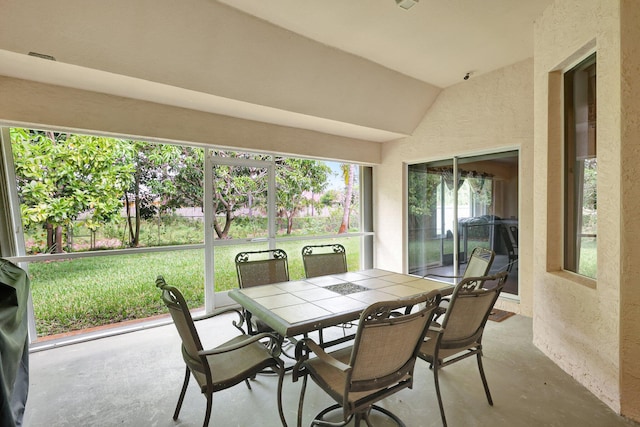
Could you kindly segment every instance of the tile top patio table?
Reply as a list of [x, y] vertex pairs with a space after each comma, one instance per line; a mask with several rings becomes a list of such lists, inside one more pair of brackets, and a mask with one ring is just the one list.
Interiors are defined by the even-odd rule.
[[298, 281], [292, 281], [233, 290], [228, 293], [230, 297], [281, 335], [286, 338], [358, 319], [363, 309], [375, 302], [403, 298], [438, 290], [444, 295], [452, 294], [453, 288], [451, 284], [429, 279], [377, 269], [362, 270], [362, 271], [315, 277]]

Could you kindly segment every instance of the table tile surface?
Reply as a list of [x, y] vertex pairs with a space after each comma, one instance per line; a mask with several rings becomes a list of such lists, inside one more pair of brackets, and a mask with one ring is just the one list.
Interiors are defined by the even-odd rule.
[[[428, 279], [376, 269], [323, 276], [301, 280], [234, 290], [230, 291], [229, 296], [277, 331], [284, 335], [308, 332], [319, 328], [357, 319], [361, 311], [369, 305], [376, 302], [408, 297], [439, 289], [445, 293], [450, 293], [453, 288], [450, 284]], [[368, 288], [343, 295], [328, 288], [340, 284], [352, 284], [354, 289]], [[335, 290], [350, 292], [349, 286], [338, 286]]]

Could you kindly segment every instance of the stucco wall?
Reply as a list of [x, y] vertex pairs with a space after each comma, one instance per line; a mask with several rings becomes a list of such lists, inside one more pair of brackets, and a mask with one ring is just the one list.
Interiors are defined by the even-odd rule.
[[[535, 25], [534, 71], [535, 75], [535, 128], [534, 225], [536, 239], [534, 250], [534, 343], [563, 369], [573, 376], [614, 410], [620, 411], [619, 369], [620, 267], [620, 208], [621, 204], [620, 179], [620, 77], [619, 0], [561, 0], [549, 7]], [[597, 53], [597, 126], [598, 160], [598, 250], [597, 281], [585, 279], [562, 270], [562, 215], [563, 207], [562, 184], [562, 73], [584, 58], [594, 49]]]
[[622, 0], [621, 5], [621, 148], [621, 192], [622, 197], [621, 244], [622, 249], [621, 272], [620, 346], [621, 374], [621, 412], [632, 419], [640, 420], [640, 347], [640, 287], [637, 282], [640, 275], [640, 227], [638, 225], [638, 214], [640, 210], [640, 142], [640, 84], [638, 80], [640, 73], [640, 5], [636, 0]]
[[[530, 59], [469, 80], [445, 89], [439, 96], [412, 136], [401, 140], [385, 143], [382, 150], [382, 163], [374, 168], [375, 196], [375, 227], [376, 235], [375, 254], [377, 267], [398, 271], [406, 270], [406, 193], [405, 174], [406, 164], [450, 158], [455, 155], [464, 156], [516, 149], [520, 149], [520, 198], [519, 215], [520, 257], [530, 258], [532, 237], [532, 204], [533, 148], [533, 60]], [[531, 317], [532, 311], [531, 266], [522, 262], [519, 266], [520, 304], [501, 300], [498, 305]]]

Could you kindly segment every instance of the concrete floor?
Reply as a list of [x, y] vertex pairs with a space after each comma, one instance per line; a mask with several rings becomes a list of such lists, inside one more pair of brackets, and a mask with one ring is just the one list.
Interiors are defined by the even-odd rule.
[[[179, 339], [172, 324], [149, 329], [31, 353], [30, 393], [25, 416], [25, 427], [84, 426], [148, 426], [171, 427], [202, 426], [206, 402], [192, 380], [178, 422], [172, 419], [184, 372]], [[532, 320], [521, 316], [513, 316], [499, 323], [489, 322], [485, 335], [484, 365], [494, 401], [493, 408], [486, 401], [474, 357], [444, 368], [441, 374], [441, 385], [449, 426], [557, 426], [606, 427], [639, 425], [617, 415], [560, 369], [532, 345]], [[214, 395], [214, 404], [210, 427], [280, 426], [275, 403], [276, 377], [260, 375], [249, 390], [242, 384]], [[432, 373], [425, 362], [418, 361], [414, 389], [405, 390], [383, 401], [382, 405], [399, 415], [409, 427], [441, 426]], [[222, 341], [234, 332], [229, 318], [197, 322], [205, 347]], [[308, 426], [313, 415], [333, 402], [310, 381], [305, 402], [303, 421]], [[293, 384], [288, 374], [284, 386], [284, 407], [289, 426], [295, 425], [300, 382]], [[380, 427], [388, 426], [385, 419], [374, 424]]]

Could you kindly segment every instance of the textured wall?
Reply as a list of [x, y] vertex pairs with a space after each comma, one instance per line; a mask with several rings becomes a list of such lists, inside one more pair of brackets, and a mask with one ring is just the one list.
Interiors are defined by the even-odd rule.
[[[526, 259], [531, 256], [532, 229], [533, 123], [533, 60], [527, 60], [463, 82], [443, 90], [411, 137], [383, 144], [382, 163], [375, 168], [375, 196], [376, 266], [402, 272], [406, 267], [406, 197], [405, 172], [406, 164], [450, 158], [455, 155], [465, 156], [520, 148], [520, 199], [519, 214], [520, 256]], [[519, 263], [519, 273], [521, 300], [520, 304], [500, 300], [499, 305], [514, 311], [532, 316], [531, 266], [527, 263]]]
[[640, 347], [640, 287], [637, 282], [640, 275], [640, 226], [638, 226], [638, 214], [640, 210], [640, 141], [640, 84], [637, 79], [640, 74], [640, 11], [640, 5], [637, 0], [622, 0], [621, 5], [621, 143], [621, 204], [622, 208], [621, 239], [622, 256], [621, 263], [620, 351], [621, 370], [621, 412], [632, 419], [640, 420]]
[[[535, 123], [534, 226], [536, 239], [534, 249], [534, 343], [563, 369], [572, 375], [614, 410], [620, 411], [619, 371], [620, 265], [620, 208], [621, 204], [620, 181], [620, 85], [619, 0], [561, 0], [549, 7], [535, 25], [534, 71], [535, 75]], [[562, 73], [593, 51], [597, 51], [597, 86], [598, 106], [597, 129], [598, 151], [598, 280], [592, 280], [562, 271], [562, 218], [563, 208], [562, 185]]]

